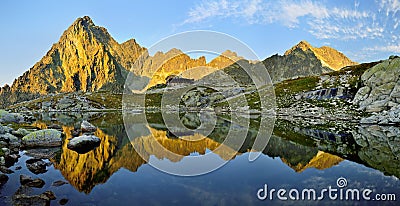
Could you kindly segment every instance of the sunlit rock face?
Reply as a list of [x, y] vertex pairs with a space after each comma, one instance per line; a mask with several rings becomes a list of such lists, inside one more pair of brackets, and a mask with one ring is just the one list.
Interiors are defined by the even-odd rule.
[[96, 91], [101, 89], [105, 89], [113, 91], [122, 91], [123, 86], [127, 71], [135, 61], [146, 49], [137, 44], [133, 39], [120, 44], [112, 38], [105, 28], [96, 26], [90, 18], [86, 16], [76, 20], [63, 34], [58, 42], [54, 44], [44, 57], [20, 77], [16, 79], [11, 87], [11, 91], [15, 97], [14, 101], [30, 98], [22, 94], [43, 94], [63, 92], [86, 91]]
[[132, 69], [137, 75], [145, 76], [150, 78], [150, 81], [148, 87], [155, 86], [153, 85], [166, 83], [167, 77], [174, 75], [192, 79], [197, 80], [215, 71], [226, 67], [243, 58], [238, 56], [235, 52], [228, 50], [222, 53], [208, 63], [207, 62], [206, 57], [202, 56], [196, 59], [191, 57], [187, 54], [180, 50], [174, 48], [165, 53], [163, 52], [158, 52], [153, 55], [155, 56], [150, 56], [142, 62], [138, 62]]
[[306, 41], [302, 41], [290, 49], [285, 52], [285, 55], [289, 55], [297, 49], [300, 49], [304, 51], [311, 50], [317, 58], [321, 63], [322, 65], [330, 68], [334, 70], [339, 70], [344, 67], [354, 65], [358, 64], [357, 63], [352, 61], [342, 53], [330, 47], [326, 46], [320, 47], [321, 48], [314, 47]]

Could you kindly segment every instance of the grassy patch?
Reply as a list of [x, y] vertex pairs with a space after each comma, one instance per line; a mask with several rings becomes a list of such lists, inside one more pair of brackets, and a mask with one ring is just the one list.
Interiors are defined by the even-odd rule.
[[97, 93], [85, 94], [85, 97], [89, 100], [93, 102], [101, 105], [108, 109], [121, 109], [122, 107], [122, 94], [115, 94], [108, 92], [95, 92]]

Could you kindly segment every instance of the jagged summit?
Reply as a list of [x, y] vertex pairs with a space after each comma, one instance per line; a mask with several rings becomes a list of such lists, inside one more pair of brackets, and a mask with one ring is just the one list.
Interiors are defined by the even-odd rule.
[[309, 50], [313, 52], [316, 57], [321, 61], [322, 65], [330, 68], [334, 70], [339, 70], [344, 67], [354, 65], [358, 63], [352, 61], [342, 53], [332, 48], [327, 46], [323, 46], [319, 48], [314, 47], [309, 43], [306, 41], [302, 40], [296, 45], [290, 49], [285, 52], [285, 56], [286, 56], [292, 53], [297, 49], [301, 49], [301, 50], [305, 51]]
[[52, 93], [69, 92], [80, 91], [89, 92], [101, 90], [106, 90], [114, 92], [121, 92], [129, 69], [140, 55], [147, 50], [131, 39], [121, 44], [114, 40], [105, 28], [95, 25], [88, 15], [74, 20], [73, 24], [66, 29], [58, 41], [51, 48], [42, 59], [20, 77], [15, 80], [11, 87], [10, 94], [10, 102], [12, 103], [31, 99], [40, 95]]
[[303, 49], [301, 50], [305, 51], [312, 48], [311, 44], [304, 40], [301, 41], [290, 49], [285, 52], [285, 55], [289, 55], [291, 53], [295, 50], [298, 49]]

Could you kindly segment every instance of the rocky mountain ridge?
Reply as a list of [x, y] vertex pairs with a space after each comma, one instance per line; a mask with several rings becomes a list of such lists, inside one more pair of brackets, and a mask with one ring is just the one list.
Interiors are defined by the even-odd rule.
[[[59, 93], [107, 91], [115, 93], [122, 93], [126, 78], [130, 70], [135, 75], [148, 79], [148, 87], [165, 82], [166, 78], [171, 75], [179, 75], [183, 77], [197, 80], [223, 68], [228, 72], [232, 64], [243, 59], [234, 52], [227, 50], [219, 56], [207, 63], [204, 56], [194, 59], [178, 49], [172, 49], [166, 53], [158, 52], [153, 56], [149, 55], [148, 50], [140, 45], [133, 38], [121, 44], [111, 37], [105, 28], [95, 25], [89, 16], [85, 16], [76, 20], [62, 35], [59, 41], [55, 43], [42, 59], [26, 72], [15, 80], [11, 86], [7, 85], [0, 89], [0, 99], [1, 107], [6, 107], [15, 103], [35, 99], [40, 96]], [[320, 61], [322, 57], [329, 60], [330, 56], [324, 57], [323, 52], [314, 52], [319, 50], [304, 42], [301, 42], [290, 50], [284, 56], [275, 55], [264, 60], [263, 62], [270, 74], [273, 81], [278, 82], [300, 76], [318, 75], [332, 70], [320, 62], [329, 62], [328, 60]], [[353, 63], [343, 56], [344, 65]], [[333, 54], [341, 53], [334, 50]], [[260, 62], [254, 63], [250, 64], [260, 64]], [[325, 49], [332, 53], [330, 49]]]

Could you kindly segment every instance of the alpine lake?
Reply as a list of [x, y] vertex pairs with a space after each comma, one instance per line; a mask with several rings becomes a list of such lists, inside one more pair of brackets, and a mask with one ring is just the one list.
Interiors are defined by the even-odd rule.
[[[255, 115], [249, 118], [249, 126], [245, 127], [229, 118], [229, 114], [216, 116], [213, 131], [206, 135], [199, 133], [185, 133], [175, 134], [168, 129], [160, 112], [139, 112], [130, 114], [129, 124], [124, 123], [124, 115], [120, 112], [84, 113], [40, 113], [32, 126], [42, 129], [55, 124], [60, 125], [66, 139], [71, 138], [71, 133], [83, 120], [87, 120], [98, 128], [95, 135], [101, 139], [100, 145], [87, 153], [80, 154], [67, 148], [66, 140], [61, 147], [47, 149], [32, 149], [20, 151], [20, 158], [9, 168], [15, 172], [10, 175], [7, 183], [0, 188], [1, 194], [0, 205], [13, 205], [12, 198], [20, 188], [20, 175], [24, 174], [45, 180], [45, 185], [41, 188], [29, 188], [29, 194], [39, 194], [50, 189], [57, 198], [51, 205], [60, 205], [60, 199], [68, 200], [66, 205], [248, 205], [385, 205], [396, 205], [397, 201], [375, 201], [375, 194], [395, 194], [396, 198], [400, 198], [400, 138], [400, 128], [372, 125], [360, 126], [356, 124], [350, 131], [331, 131], [327, 129], [312, 129], [304, 128], [285, 120], [266, 122], [272, 133], [265, 148], [261, 151], [256, 151], [252, 147], [260, 128], [261, 115]], [[303, 188], [314, 189], [318, 199], [322, 190], [331, 187], [339, 190], [339, 178], [346, 181], [342, 189], [372, 190], [369, 201], [360, 196], [359, 200], [340, 199], [339, 191], [337, 200], [332, 200], [327, 193], [322, 200], [301, 199]], [[200, 168], [209, 165], [209, 160], [225, 164], [211, 172], [194, 176], [181, 176], [162, 171], [152, 166], [152, 162], [172, 168], [187, 165]], [[198, 113], [187, 113], [181, 115], [182, 124], [195, 129], [203, 120], [207, 121], [208, 117]], [[47, 164], [46, 172], [33, 174], [26, 166], [26, 161], [33, 158], [42, 158]], [[234, 150], [235, 145], [226, 144], [225, 140], [231, 130], [246, 130], [241, 146]], [[300, 191], [299, 200], [291, 200], [288, 192], [293, 189]], [[280, 200], [276, 194], [279, 189], [285, 189], [287, 200]], [[190, 164], [194, 157], [206, 156], [211, 157], [206, 161], [202, 161]], [[255, 161], [249, 161], [249, 154], [261, 154]], [[158, 144], [170, 152], [155, 151]], [[263, 191], [267, 185], [269, 192]], [[270, 194], [271, 189], [275, 189], [275, 193]]]

